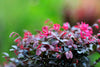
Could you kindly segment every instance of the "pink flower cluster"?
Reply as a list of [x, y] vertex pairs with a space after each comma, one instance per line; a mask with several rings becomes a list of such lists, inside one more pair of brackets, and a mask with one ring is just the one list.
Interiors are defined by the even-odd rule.
[[[49, 24], [49, 26], [45, 25], [47, 26], [42, 27], [42, 31], [39, 31], [38, 34], [34, 35], [32, 35], [32, 33], [28, 31], [26, 31], [24, 32], [24, 36], [22, 39], [20, 35], [19, 37], [19, 34], [15, 33], [16, 32], [11, 33], [10, 38], [11, 36], [15, 37], [18, 36], [15, 40], [15, 41], [17, 44], [17, 46], [14, 45], [13, 48], [15, 49], [10, 49], [15, 52], [15, 53], [18, 57], [19, 59], [20, 55], [22, 58], [25, 54], [26, 57], [26, 55], [25, 51], [27, 51], [29, 56], [32, 55], [28, 53], [31, 53], [33, 50], [33, 53], [39, 57], [44, 57], [42, 56], [47, 55], [49, 56], [54, 55], [57, 59], [61, 59], [63, 56], [64, 54], [64, 58], [65, 56], [67, 60], [72, 59], [73, 59], [77, 60], [76, 62], [75, 60], [75, 63], [79, 61], [78, 60], [78, 58], [76, 59], [76, 54], [77, 56], [80, 55], [87, 54], [87, 52], [92, 51], [93, 51], [93, 47], [92, 49], [91, 46], [88, 46], [92, 44], [96, 46], [99, 45], [98, 50], [100, 48], [100, 35], [99, 33], [95, 35], [93, 35], [93, 28], [91, 27], [97, 27], [95, 28], [99, 29], [98, 24], [99, 23], [96, 23], [92, 26], [88, 26], [90, 25], [85, 23], [86, 22], [77, 23], [77, 25], [71, 27], [69, 23], [67, 22], [62, 25], [64, 26], [60, 26], [60, 24]], [[48, 21], [44, 22], [47, 23], [48, 23]], [[97, 21], [99, 22], [99, 20]], [[73, 62], [74, 64], [74, 60]], [[24, 64], [24, 61], [23, 62]]]
[[79, 26], [81, 30], [80, 33], [81, 37], [85, 39], [88, 38], [90, 38], [92, 36], [93, 32], [92, 28], [90, 27], [89, 26], [89, 25], [82, 22]]

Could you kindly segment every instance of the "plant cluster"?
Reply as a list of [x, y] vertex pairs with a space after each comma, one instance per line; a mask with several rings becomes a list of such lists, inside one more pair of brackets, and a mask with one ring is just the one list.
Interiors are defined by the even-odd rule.
[[[9, 50], [14, 52], [16, 55], [16, 57], [12, 58], [10, 58], [8, 53], [4, 53], [5, 55], [6, 60], [12, 62], [18, 66], [29, 67], [55, 67], [53, 66], [62, 67], [89, 67], [89, 59], [86, 57], [89, 55], [93, 52], [96, 51], [100, 52], [100, 33], [98, 33], [94, 35], [93, 32], [93, 28], [91, 27], [97, 27], [95, 28], [99, 29], [99, 25], [96, 23], [92, 26], [90, 26], [84, 22], [78, 23], [74, 26], [69, 26], [71, 25], [67, 22], [62, 25], [64, 26], [60, 26], [59, 24], [52, 24], [50, 23], [47, 27], [47, 25], [42, 28], [42, 31], [36, 31], [39, 33], [35, 35], [32, 35], [32, 33], [28, 31], [25, 31], [24, 33], [24, 37], [22, 38], [18, 33], [14, 32], [13, 31], [10, 35], [10, 37], [14, 37], [18, 36], [14, 41], [18, 44], [16, 45], [12, 45], [12, 49]], [[47, 22], [46, 20], [46, 24], [48, 24]]]

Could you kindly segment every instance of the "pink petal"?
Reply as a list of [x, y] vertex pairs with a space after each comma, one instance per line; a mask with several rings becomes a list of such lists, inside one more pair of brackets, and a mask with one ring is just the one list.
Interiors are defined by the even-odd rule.
[[70, 27], [69, 23], [67, 22], [65, 23], [64, 23], [62, 28], [66, 30]]
[[60, 25], [58, 24], [54, 24], [53, 28], [55, 28], [53, 29], [58, 31], [60, 29]]

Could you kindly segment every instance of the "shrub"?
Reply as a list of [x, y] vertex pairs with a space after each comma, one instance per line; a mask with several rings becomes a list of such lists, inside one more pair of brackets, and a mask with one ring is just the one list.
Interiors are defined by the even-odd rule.
[[[61, 67], [88, 67], [90, 66], [89, 61], [90, 60], [86, 57], [89, 56], [92, 52], [96, 51], [100, 52], [100, 33], [98, 33], [94, 35], [92, 27], [97, 27], [95, 28], [99, 29], [99, 25], [96, 23], [92, 26], [90, 26], [87, 24], [83, 22], [79, 23], [77, 23], [77, 25], [71, 27], [69, 23], [67, 22], [62, 25], [64, 26], [60, 26], [59, 24], [52, 24], [50, 23], [47, 27], [47, 25], [43, 27], [42, 30], [43, 31], [36, 31], [39, 33], [35, 35], [32, 35], [32, 33], [28, 31], [24, 31], [24, 37], [22, 38], [18, 33], [14, 32], [13, 31], [10, 35], [10, 37], [14, 36], [12, 37], [19, 36], [13, 41], [15, 41], [17, 45], [12, 45], [12, 49], [9, 50], [12, 51], [16, 54], [16, 57], [12, 58], [10, 58], [8, 53], [3, 53], [6, 55], [4, 56], [7, 61], [16, 64], [16, 66], [31, 67], [52, 67], [56, 66]], [[96, 61], [99, 62], [100, 60]], [[96, 64], [96, 63], [97, 62], [93, 63]], [[47, 22], [45, 23], [47, 24]]]

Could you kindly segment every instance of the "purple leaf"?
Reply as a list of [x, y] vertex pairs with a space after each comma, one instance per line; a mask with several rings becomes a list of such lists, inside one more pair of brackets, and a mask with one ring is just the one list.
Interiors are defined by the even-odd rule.
[[71, 58], [69, 57], [69, 53], [67, 52], [66, 51], [65, 55], [67, 59]]
[[77, 48], [77, 45], [74, 44], [73, 47], [76, 48]]
[[73, 57], [73, 55], [71, 51], [69, 51], [65, 53], [66, 58], [68, 59], [72, 59]]
[[38, 56], [42, 53], [40, 49], [37, 49], [36, 51], [36, 55], [38, 55]]
[[54, 48], [52, 45], [49, 45], [50, 48], [53, 52]]
[[48, 44], [49, 46], [49, 42], [42, 42], [42, 44]]
[[47, 50], [46, 49], [45, 47], [41, 47], [41, 51], [43, 52]]
[[57, 40], [55, 41], [54, 42], [53, 40], [52, 45], [56, 45], [60, 42]]
[[16, 32], [12, 32], [9, 36], [10, 37]]
[[15, 49], [19, 48], [15, 45], [13, 45], [11, 46]]
[[36, 42], [33, 44], [33, 48], [35, 48], [38, 44], [38, 42]]
[[3, 52], [4, 55], [9, 57], [9, 54], [5, 52]]
[[10, 49], [10, 51], [14, 51], [16, 49]]
[[73, 55], [71, 51], [69, 51], [69, 55], [72, 60], [73, 56]]
[[46, 37], [48, 38], [53, 38], [53, 36], [51, 35], [49, 36]]
[[72, 45], [68, 45], [68, 48], [72, 48]]

